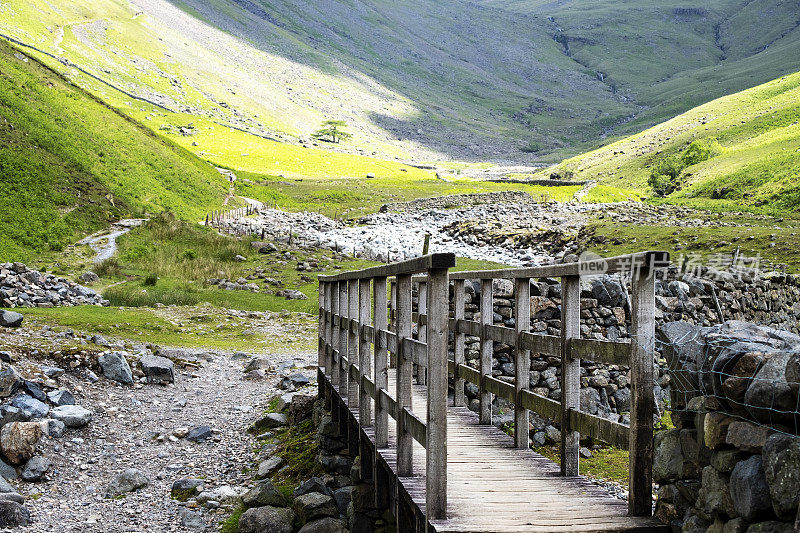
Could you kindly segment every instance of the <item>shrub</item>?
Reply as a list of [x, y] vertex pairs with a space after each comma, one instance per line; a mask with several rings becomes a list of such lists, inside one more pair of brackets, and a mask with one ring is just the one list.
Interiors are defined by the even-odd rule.
[[712, 155], [712, 146], [702, 141], [696, 140], [689, 145], [681, 157], [684, 166], [689, 166], [708, 160]]
[[191, 260], [195, 259], [197, 257], [197, 253], [195, 250], [191, 249], [187, 249], [183, 252], [182, 256], [184, 259]]
[[527, 144], [521, 147], [520, 150], [525, 153], [535, 153], [540, 151], [542, 146], [538, 143], [532, 141]]
[[97, 275], [101, 277], [108, 277], [119, 276], [121, 272], [120, 266], [118, 260], [113, 257], [104, 260], [98, 264], [94, 270]]
[[158, 279], [158, 275], [155, 273], [149, 273], [145, 278], [143, 282], [144, 287], [145, 286], [155, 286], [157, 283]]
[[658, 162], [651, 171], [648, 183], [653, 189], [655, 196], [664, 197], [679, 189], [681, 185], [680, 177], [685, 165], [682, 158], [675, 156], [670, 156]]

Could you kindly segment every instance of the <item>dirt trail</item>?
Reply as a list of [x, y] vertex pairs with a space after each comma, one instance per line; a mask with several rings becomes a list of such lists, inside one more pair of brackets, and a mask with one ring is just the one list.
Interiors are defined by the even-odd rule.
[[128, 232], [134, 227], [141, 225], [147, 219], [124, 219], [112, 225], [111, 230], [102, 230], [83, 239], [76, 244], [81, 245], [89, 245], [97, 254], [94, 259], [94, 263], [99, 263], [113, 256], [117, 250], [117, 239]]

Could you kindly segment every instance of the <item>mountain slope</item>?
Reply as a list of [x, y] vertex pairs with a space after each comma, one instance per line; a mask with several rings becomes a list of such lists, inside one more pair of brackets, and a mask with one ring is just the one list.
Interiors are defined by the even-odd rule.
[[78, 236], [104, 227], [111, 220], [127, 215], [170, 210], [185, 218], [200, 218], [208, 208], [220, 205], [228, 186], [215, 169], [181, 148], [163, 140], [69, 83], [42, 65], [0, 41], [0, 261], [18, 260], [51, 250], [57, 250], [77, 240]]
[[91, 2], [33, 0], [0, 10], [0, 30], [53, 56], [44, 59], [119, 108], [137, 109], [128, 98], [119, 98], [103, 82], [169, 108], [291, 143], [308, 138], [324, 119], [345, 119], [355, 139], [338, 150], [420, 160], [449, 159], [535, 162], [577, 152], [606, 137], [638, 131], [711, 99], [800, 69], [800, 6], [780, 0], [713, 0], [695, 8], [674, 0], [652, 4], [633, 0], [479, 0], [300, 0], [99, 0]]
[[700, 206], [739, 207], [753, 207], [780, 212], [800, 210], [800, 72], [705, 104], [646, 131], [602, 148], [568, 160], [546, 172], [573, 172], [579, 179], [596, 179], [604, 183], [634, 188], [649, 193], [648, 180], [655, 167], [666, 160], [684, 159], [691, 143], [705, 151], [708, 158], [685, 167], [680, 174], [681, 189], [671, 194], [668, 201]]

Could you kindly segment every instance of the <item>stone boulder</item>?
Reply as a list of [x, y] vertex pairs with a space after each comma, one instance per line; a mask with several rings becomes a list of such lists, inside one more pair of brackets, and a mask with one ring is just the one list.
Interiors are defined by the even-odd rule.
[[139, 363], [148, 383], [157, 383], [159, 384], [174, 383], [174, 365], [172, 361], [164, 357], [149, 355], [145, 355], [140, 358]]
[[0, 430], [0, 448], [5, 456], [11, 464], [20, 465], [24, 463], [29, 459], [34, 456], [36, 446], [42, 435], [41, 426], [35, 422], [12, 422], [3, 426]]
[[765, 356], [765, 362], [753, 379], [744, 396], [746, 408], [750, 415], [758, 421], [771, 424], [789, 424], [794, 425], [795, 417], [778, 411], [791, 413], [797, 410], [797, 396], [793, 394], [786, 378], [786, 371], [787, 363], [794, 354], [787, 352], [779, 352]]
[[24, 380], [15, 367], [9, 364], [2, 364], [0, 367], [0, 397], [6, 398], [12, 396], [22, 387]]
[[754, 455], [748, 459], [737, 463], [731, 474], [730, 481], [730, 492], [734, 507], [737, 513], [746, 520], [752, 522], [769, 511], [772, 506], [769, 489], [760, 455]]
[[319, 519], [306, 524], [300, 529], [298, 533], [348, 533], [348, 530], [344, 521], [330, 517]]
[[49, 414], [56, 420], [63, 422], [65, 426], [72, 428], [78, 428], [86, 426], [92, 419], [92, 412], [78, 405], [63, 405], [52, 409]]
[[233, 488], [228, 485], [221, 485], [202, 492], [197, 496], [197, 502], [203, 504], [212, 501], [222, 504], [238, 504], [242, 499], [241, 495]]
[[35, 482], [40, 481], [50, 469], [52, 465], [50, 460], [41, 456], [34, 456], [25, 464], [20, 476], [24, 481]]
[[181, 478], [172, 483], [170, 494], [172, 498], [181, 501], [185, 501], [203, 491], [205, 484], [204, 480], [193, 478]]
[[268, 506], [263, 506], [249, 509], [242, 513], [238, 525], [238, 533], [292, 533], [295, 514], [291, 509]]
[[105, 377], [119, 382], [125, 384], [129, 385], [133, 383], [133, 378], [131, 369], [126, 359], [127, 352], [106, 352], [99, 357], [98, 361]]
[[26, 526], [30, 524], [30, 513], [26, 507], [14, 501], [6, 500], [0, 500], [0, 527], [5, 528], [10, 528]]
[[321, 518], [338, 516], [339, 512], [334, 500], [330, 495], [312, 492], [307, 494], [301, 495], [295, 498], [293, 507], [302, 523], [306, 523]]
[[130, 468], [112, 478], [110, 482], [107, 486], [104, 493], [104, 498], [111, 498], [149, 486], [150, 481], [142, 471], [134, 468]]
[[58, 406], [75, 405], [75, 398], [69, 390], [65, 389], [60, 389], [48, 392], [46, 396], [48, 401], [53, 405]]
[[21, 326], [24, 319], [23, 315], [17, 312], [11, 311], [0, 311], [0, 326], [3, 327], [15, 328]]
[[247, 508], [254, 507], [268, 506], [279, 507], [286, 507], [290, 504], [287, 499], [282, 493], [277, 490], [271, 481], [265, 479], [256, 483], [254, 487], [249, 490], [242, 498], [243, 503]]
[[99, 281], [99, 276], [95, 273], [91, 271], [87, 271], [79, 276], [79, 280], [85, 283], [93, 283]]
[[15, 396], [11, 403], [12, 406], [18, 408], [22, 413], [26, 420], [45, 417], [49, 412], [49, 407], [44, 403], [25, 394], [22, 394]]
[[680, 439], [680, 430], [675, 429], [667, 431], [663, 431], [656, 434], [654, 444], [653, 475], [654, 482], [661, 484], [678, 478], [683, 462], [683, 458]]
[[774, 434], [767, 439], [763, 449], [763, 466], [768, 484], [773, 507], [777, 516], [783, 519], [790, 519], [795, 517], [800, 501], [800, 452], [800, 439], [794, 438], [784, 434]]

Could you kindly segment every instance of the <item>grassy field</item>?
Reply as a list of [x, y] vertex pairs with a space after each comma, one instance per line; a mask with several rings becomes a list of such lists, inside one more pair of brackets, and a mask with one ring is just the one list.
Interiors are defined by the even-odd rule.
[[729, 210], [743, 209], [782, 216], [797, 216], [800, 205], [800, 73], [785, 76], [760, 86], [710, 102], [644, 132], [594, 151], [568, 160], [557, 167], [561, 172], [572, 171], [578, 179], [596, 179], [605, 184], [635, 189], [650, 194], [648, 180], [655, 167], [669, 158], [675, 160], [684, 157], [691, 143], [709, 148], [708, 159], [683, 167], [678, 180], [680, 188], [661, 201], [708, 209]]
[[14, 51], [8, 44], [0, 43], [0, 211], [0, 261], [33, 259], [53, 251], [59, 251], [82, 235], [99, 229], [122, 216], [170, 210], [185, 218], [200, 217], [205, 210], [220, 206], [227, 190], [225, 182], [213, 168], [188, 152], [117, 113], [39, 64]]

